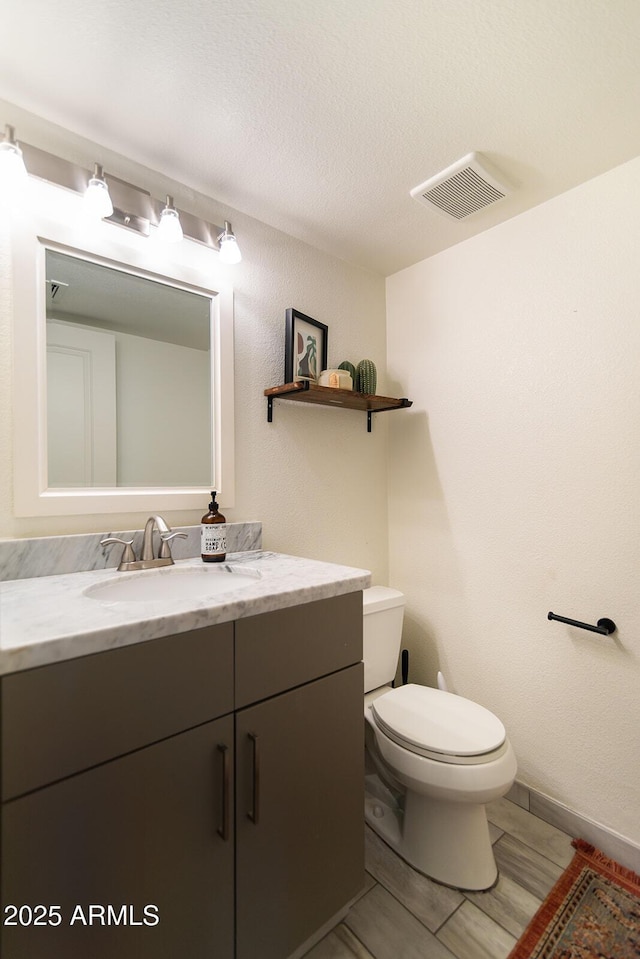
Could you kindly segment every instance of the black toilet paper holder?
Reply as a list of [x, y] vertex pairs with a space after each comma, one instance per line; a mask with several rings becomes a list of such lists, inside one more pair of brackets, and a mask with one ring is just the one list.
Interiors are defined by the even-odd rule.
[[596, 632], [602, 635], [609, 635], [616, 631], [616, 624], [610, 619], [606, 618], [602, 618], [597, 621], [597, 625], [593, 625], [558, 615], [550, 611], [547, 616], [548, 620], [554, 620], [591, 631]]

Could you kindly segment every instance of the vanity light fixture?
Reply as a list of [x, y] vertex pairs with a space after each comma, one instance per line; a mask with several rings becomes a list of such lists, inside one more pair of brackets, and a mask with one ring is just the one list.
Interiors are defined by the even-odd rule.
[[147, 190], [122, 180], [110, 173], [106, 175], [101, 165], [96, 162], [92, 176], [88, 176], [87, 169], [30, 145], [16, 142], [13, 127], [6, 124], [4, 137], [0, 138], [0, 184], [13, 199], [17, 198], [20, 179], [26, 184], [27, 174], [72, 191], [85, 197], [85, 202], [96, 217], [144, 236], [150, 236], [152, 226], [156, 236], [169, 243], [179, 242], [183, 237], [218, 251], [222, 264], [240, 263], [241, 255], [230, 221], [225, 221], [224, 229], [176, 207], [172, 196], [166, 196], [166, 205], [153, 198]]
[[226, 264], [231, 265], [239, 263], [242, 258], [238, 244], [230, 222], [225, 220], [225, 229], [217, 238], [220, 251], [220, 261]]
[[0, 175], [9, 187], [26, 182], [27, 172], [21, 148], [15, 139], [15, 131], [13, 126], [6, 124], [4, 138], [0, 144]]
[[113, 214], [113, 206], [110, 195], [108, 186], [104, 177], [103, 167], [98, 163], [95, 162], [93, 176], [89, 179], [84, 199], [86, 212], [92, 217], [97, 219], [101, 219], [109, 217]]
[[158, 238], [167, 243], [176, 243], [183, 240], [183, 232], [178, 212], [175, 207], [173, 197], [168, 195], [166, 196], [166, 204], [161, 212], [157, 230], [157, 234]]

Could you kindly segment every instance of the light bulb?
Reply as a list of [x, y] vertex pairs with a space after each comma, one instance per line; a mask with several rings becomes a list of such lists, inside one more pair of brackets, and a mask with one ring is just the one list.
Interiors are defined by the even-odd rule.
[[158, 225], [157, 235], [163, 242], [172, 243], [180, 242], [183, 238], [183, 233], [178, 212], [175, 208], [172, 196], [167, 196], [166, 206], [161, 213]]
[[220, 252], [220, 261], [226, 264], [231, 265], [239, 263], [242, 258], [241, 253], [235, 235], [232, 230], [231, 225], [229, 221], [225, 221], [225, 231], [219, 235], [218, 240]]
[[104, 178], [103, 170], [101, 165], [96, 163], [94, 170], [94, 175], [89, 179], [84, 199], [85, 209], [89, 216], [93, 218], [100, 219], [113, 215], [113, 205], [110, 196], [108, 186]]
[[6, 189], [24, 185], [27, 180], [27, 171], [24, 162], [22, 151], [15, 140], [13, 127], [6, 124], [4, 140], [0, 144], [0, 176]]

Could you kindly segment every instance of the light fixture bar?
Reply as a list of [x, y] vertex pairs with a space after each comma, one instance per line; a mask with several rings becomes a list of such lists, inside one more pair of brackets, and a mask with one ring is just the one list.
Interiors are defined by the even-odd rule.
[[78, 193], [83, 194], [87, 185], [87, 170], [30, 145], [21, 143], [25, 164], [30, 175]]
[[155, 222], [154, 200], [149, 192], [110, 174], [104, 174], [112, 199], [114, 209], [112, 215], [105, 220], [126, 228], [148, 237], [151, 223]]
[[[157, 226], [166, 203], [153, 198], [149, 192], [103, 171], [114, 207], [113, 214], [104, 220], [148, 236], [152, 225]], [[90, 173], [87, 169], [21, 141], [20, 146], [27, 171], [30, 175], [74, 192], [84, 195]], [[226, 235], [223, 227], [203, 220], [193, 214], [176, 208], [185, 238], [220, 251], [219, 237]]]

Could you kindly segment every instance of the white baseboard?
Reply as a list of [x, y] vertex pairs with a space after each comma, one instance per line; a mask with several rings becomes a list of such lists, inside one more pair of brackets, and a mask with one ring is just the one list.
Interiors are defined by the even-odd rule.
[[292, 953], [286, 959], [301, 959], [314, 946], [338, 925], [347, 914], [353, 905], [375, 884], [372, 879], [365, 874], [365, 884], [360, 892], [330, 919], [307, 940], [303, 943]]
[[640, 845], [598, 823], [586, 818], [563, 804], [521, 783], [516, 781], [506, 797], [542, 820], [569, 834], [573, 838], [581, 838], [595, 846], [608, 856], [640, 875]]

